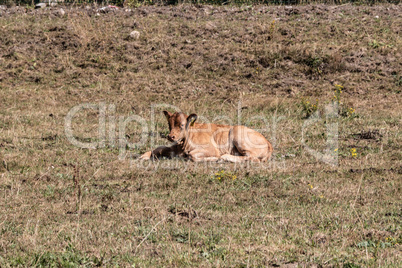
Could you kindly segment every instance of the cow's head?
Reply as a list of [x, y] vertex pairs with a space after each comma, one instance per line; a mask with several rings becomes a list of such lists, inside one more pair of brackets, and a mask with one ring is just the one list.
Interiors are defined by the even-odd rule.
[[168, 121], [170, 134], [169, 133], [168, 138], [170, 141], [179, 142], [186, 138], [186, 134], [190, 126], [194, 124], [194, 123], [197, 119], [197, 115], [196, 114], [192, 114], [188, 116], [186, 114], [179, 112], [171, 113], [167, 111], [163, 111]]

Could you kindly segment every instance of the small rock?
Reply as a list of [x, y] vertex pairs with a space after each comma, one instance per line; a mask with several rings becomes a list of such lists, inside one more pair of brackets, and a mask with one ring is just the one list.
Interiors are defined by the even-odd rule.
[[130, 37], [136, 40], [138, 40], [140, 36], [140, 33], [137, 31], [133, 31], [130, 33]]
[[63, 8], [61, 8], [58, 13], [60, 16], [64, 16], [65, 14], [65, 12]]
[[45, 8], [46, 7], [46, 3], [39, 3], [35, 5], [35, 9]]
[[118, 10], [119, 8], [117, 6], [110, 5], [97, 9], [97, 12], [103, 13], [107, 13]]
[[51, 2], [50, 1], [49, 6], [54, 7], [58, 5], [58, 3], [56, 2]]
[[0, 5], [0, 10], [6, 10], [7, 8], [7, 6], [5, 5]]

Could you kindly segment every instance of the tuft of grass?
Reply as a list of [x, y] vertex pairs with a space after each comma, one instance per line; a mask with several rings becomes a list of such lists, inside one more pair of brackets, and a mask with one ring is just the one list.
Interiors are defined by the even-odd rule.
[[302, 98], [301, 103], [303, 113], [305, 113], [305, 118], [309, 118], [312, 115], [317, 111], [319, 106], [318, 99], [316, 99], [315, 103], [312, 103], [304, 98]]

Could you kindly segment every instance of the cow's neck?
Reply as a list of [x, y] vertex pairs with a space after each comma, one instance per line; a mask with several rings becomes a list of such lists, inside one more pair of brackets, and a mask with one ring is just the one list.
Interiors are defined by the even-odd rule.
[[182, 149], [185, 153], [189, 153], [187, 152], [191, 149], [188, 147], [190, 147], [189, 143], [190, 137], [190, 132], [188, 131], [185, 136], [185, 137], [182, 141]]

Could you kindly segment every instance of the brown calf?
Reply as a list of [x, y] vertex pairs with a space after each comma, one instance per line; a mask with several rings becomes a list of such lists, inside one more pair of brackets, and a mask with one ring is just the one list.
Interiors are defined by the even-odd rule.
[[264, 136], [257, 132], [244, 126], [235, 126], [211, 124], [201, 124], [195, 123], [197, 116], [195, 113], [188, 116], [183, 113], [171, 113], [165, 110], [164, 113], [168, 121], [170, 133], [167, 138], [171, 141], [176, 143], [170, 147], [162, 146], [145, 153], [139, 158], [145, 160], [166, 157], [170, 158], [178, 156], [184, 156], [195, 162], [202, 161], [216, 161], [220, 159], [232, 162], [253, 161], [261, 162], [267, 160], [271, 157], [273, 150], [271, 143], [266, 140]]

